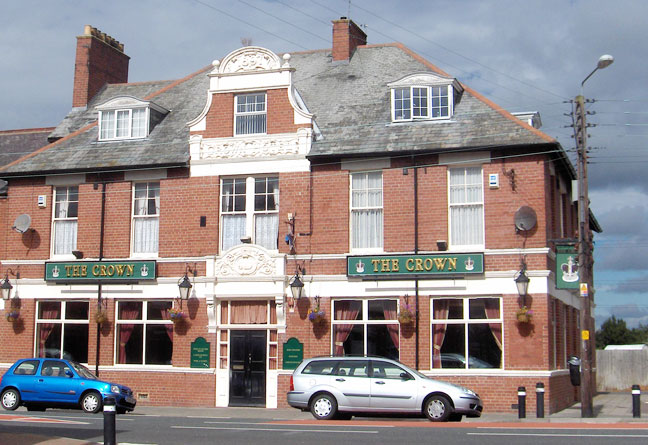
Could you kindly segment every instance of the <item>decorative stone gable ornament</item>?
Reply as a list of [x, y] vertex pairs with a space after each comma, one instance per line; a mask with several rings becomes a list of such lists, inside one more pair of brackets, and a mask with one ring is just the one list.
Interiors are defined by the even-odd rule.
[[[215, 60], [212, 64], [215, 68], [213, 74], [217, 73], [222, 74], [248, 72], [271, 70], [276, 70], [282, 68], [281, 61], [278, 56], [271, 51], [260, 47], [251, 46], [242, 48], [230, 54], [222, 61]], [[290, 55], [284, 56], [285, 63], [282, 67], [287, 68], [290, 57]]]

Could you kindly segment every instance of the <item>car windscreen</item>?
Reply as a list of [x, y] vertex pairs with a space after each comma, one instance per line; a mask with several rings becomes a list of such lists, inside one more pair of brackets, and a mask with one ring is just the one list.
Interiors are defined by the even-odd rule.
[[95, 375], [90, 372], [86, 367], [78, 363], [74, 362], [70, 362], [70, 364], [79, 375], [83, 378], [95, 380], [97, 379]]

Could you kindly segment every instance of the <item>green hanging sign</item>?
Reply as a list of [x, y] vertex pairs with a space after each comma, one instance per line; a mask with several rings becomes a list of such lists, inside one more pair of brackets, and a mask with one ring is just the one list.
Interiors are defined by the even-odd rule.
[[564, 245], [562, 246], [557, 246], [556, 259], [556, 289], [579, 289], [578, 253], [574, 245]]

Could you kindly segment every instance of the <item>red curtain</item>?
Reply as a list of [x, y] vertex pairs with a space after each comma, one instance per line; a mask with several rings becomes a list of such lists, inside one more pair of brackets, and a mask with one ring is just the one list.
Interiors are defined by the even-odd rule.
[[[334, 303], [335, 307], [335, 320], [354, 320], [356, 319], [361, 308], [361, 301], [347, 300], [339, 300]], [[344, 343], [347, 339], [353, 327], [353, 324], [335, 324], [334, 355], [339, 356], [344, 355]]]
[[[388, 301], [383, 301], [383, 311], [385, 320], [395, 320], [397, 317], [397, 303], [392, 300]], [[387, 328], [392, 341], [397, 350], [399, 347], [399, 324], [387, 324]]]
[[[433, 368], [441, 368], [441, 349], [445, 336], [447, 325], [445, 324], [433, 324]], [[440, 299], [432, 301], [434, 309], [433, 312], [434, 320], [446, 320], [449, 312], [449, 300]]]
[[[59, 319], [60, 315], [60, 302], [41, 302], [40, 307], [41, 311], [40, 318], [45, 319]], [[39, 357], [45, 357], [45, 344], [50, 335], [55, 327], [55, 323], [40, 323], [39, 326], [40, 330], [39, 335]]]
[[[500, 304], [499, 299], [488, 298], [484, 300], [485, 302], [485, 310], [487, 319], [495, 319], [500, 318]], [[489, 327], [495, 339], [498, 346], [501, 351], [502, 345], [502, 327], [500, 323], [489, 323]]]
[[[141, 302], [119, 302], [119, 320], [133, 320], [141, 318]], [[126, 360], [126, 354], [125, 345], [127, 344], [135, 326], [134, 324], [119, 324], [119, 363], [123, 364]]]
[[[168, 324], [164, 326], [166, 327], [165, 328], [168, 336], [171, 342], [173, 342], [173, 324]], [[162, 313], [162, 318], [165, 320], [170, 320], [169, 312], [170, 308], [166, 308], [161, 311]]]

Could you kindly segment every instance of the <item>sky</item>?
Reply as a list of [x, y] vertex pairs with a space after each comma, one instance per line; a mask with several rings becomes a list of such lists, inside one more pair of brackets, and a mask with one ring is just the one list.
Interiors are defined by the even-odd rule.
[[241, 47], [244, 39], [278, 53], [331, 48], [332, 20], [348, 16], [367, 32], [369, 44], [400, 42], [451, 75], [509, 111], [540, 111], [544, 132], [558, 140], [574, 161], [570, 100], [581, 94], [581, 83], [595, 68], [600, 55], [613, 54], [615, 63], [591, 76], [582, 89], [583, 96], [596, 101], [588, 104], [587, 122], [597, 126], [590, 128], [589, 194], [593, 211], [604, 232], [595, 236], [595, 313], [598, 326], [612, 315], [625, 320], [629, 328], [648, 323], [648, 175], [643, 172], [648, 166], [648, 25], [648, 2], [640, 0], [408, 0], [154, 0], [23, 0], [0, 5], [0, 130], [56, 126], [71, 108], [76, 36], [81, 35], [85, 24], [92, 25], [123, 43], [130, 59], [129, 78], [131, 82], [182, 78]]

